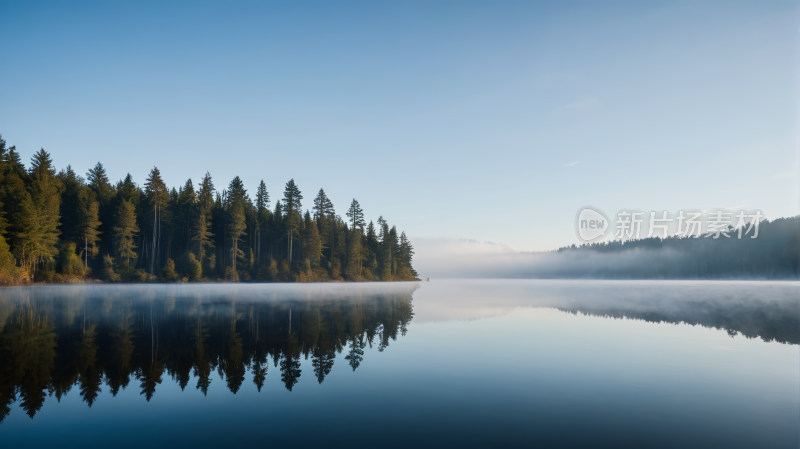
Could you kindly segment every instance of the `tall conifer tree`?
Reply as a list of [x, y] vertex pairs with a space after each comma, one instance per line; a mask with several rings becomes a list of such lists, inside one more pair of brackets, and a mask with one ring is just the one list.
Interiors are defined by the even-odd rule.
[[61, 228], [62, 233], [59, 239], [69, 241], [78, 242], [83, 240], [81, 236], [78, 199], [79, 193], [84, 187], [84, 180], [76, 174], [70, 165], [59, 172], [57, 177], [61, 182], [63, 186], [60, 209], [61, 217]]
[[229, 221], [229, 225], [228, 230], [231, 241], [232, 262], [233, 274], [236, 279], [237, 275], [236, 263], [238, 258], [243, 257], [244, 253], [238, 249], [238, 243], [242, 235], [246, 229], [245, 210], [245, 205], [246, 191], [240, 178], [237, 175], [230, 183], [227, 193]]
[[334, 238], [335, 238], [334, 229], [335, 221], [334, 219], [335, 213], [333, 205], [323, 189], [320, 190], [314, 200], [314, 205], [312, 210], [314, 211], [314, 219], [317, 225], [323, 250], [330, 249], [330, 259], [332, 260], [333, 256]]
[[151, 275], [158, 272], [160, 258], [160, 244], [162, 239], [161, 232], [161, 224], [164, 212], [167, 208], [169, 200], [169, 193], [157, 167], [154, 167], [148, 175], [145, 185], [145, 194], [152, 217], [152, 239], [151, 243], [152, 247], [151, 258], [149, 267]]
[[310, 213], [307, 211], [304, 218], [305, 223], [302, 243], [303, 253], [303, 259], [308, 260], [312, 266], [318, 266], [320, 261], [321, 245], [320, 238], [316, 224], [312, 220]]
[[30, 272], [38, 262], [51, 261], [58, 253], [56, 246], [61, 232], [58, 228], [60, 224], [60, 200], [62, 184], [55, 176], [55, 171], [49, 154], [41, 148], [32, 158], [29, 176], [32, 182], [28, 188], [28, 194], [23, 197], [20, 209], [16, 218], [17, 236], [19, 244], [18, 253], [26, 269]]
[[260, 181], [256, 196], [256, 222], [255, 243], [257, 264], [260, 265], [262, 248], [262, 236], [263, 228], [266, 224], [269, 214], [269, 206], [270, 198], [265, 184], [263, 180]]
[[360, 229], [356, 228], [351, 230], [348, 242], [347, 260], [346, 273], [349, 278], [354, 279], [360, 276], [361, 266], [362, 244], [361, 233]]
[[361, 276], [361, 271], [363, 251], [363, 245], [361, 239], [363, 229], [365, 225], [363, 211], [358, 202], [354, 197], [346, 214], [351, 220], [352, 231], [351, 240], [353, 240], [350, 246], [356, 252], [352, 254], [348, 251], [349, 257], [355, 257], [357, 269], [356, 270], [358, 276]]
[[365, 225], [363, 210], [361, 209], [360, 205], [356, 199], [353, 199], [349, 208], [346, 214], [351, 220], [351, 225], [352, 229], [362, 229]]
[[212, 219], [212, 210], [214, 206], [214, 187], [211, 176], [208, 171], [199, 185], [198, 196], [198, 214], [195, 225], [194, 232], [194, 240], [198, 246], [198, 259], [202, 266], [204, 259], [206, 250], [214, 249], [211, 219]]
[[284, 197], [284, 210], [286, 217], [286, 225], [288, 236], [288, 260], [291, 267], [292, 261], [292, 245], [293, 233], [299, 224], [299, 212], [302, 206], [301, 201], [303, 197], [299, 189], [292, 178], [285, 186]]
[[16, 150], [16, 148], [13, 144], [9, 149], [7, 154], [6, 161], [8, 162], [11, 172], [16, 174], [18, 176], [23, 180], [27, 178], [27, 172], [19, 154]]
[[118, 258], [126, 260], [126, 268], [131, 269], [130, 259], [135, 260], [138, 256], [134, 239], [135, 234], [140, 231], [136, 222], [135, 210], [132, 203], [123, 199], [118, 206], [116, 217], [116, 224], [113, 229], [115, 246]]
[[100, 240], [100, 233], [99, 228], [102, 223], [99, 220], [99, 203], [96, 199], [96, 194], [91, 188], [84, 186], [79, 190], [77, 203], [78, 215], [78, 224], [82, 239], [84, 240], [84, 259], [85, 267], [88, 267], [89, 244], [92, 244], [92, 256], [96, 255], [97, 251], [96, 243]]
[[99, 161], [95, 166], [88, 170], [86, 180], [88, 185], [95, 193], [99, 203], [104, 206], [108, 204], [115, 193], [107, 175], [105, 168]]

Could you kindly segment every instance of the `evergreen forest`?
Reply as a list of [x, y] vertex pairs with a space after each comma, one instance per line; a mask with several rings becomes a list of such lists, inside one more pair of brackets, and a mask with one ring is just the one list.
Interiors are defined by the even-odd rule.
[[414, 281], [418, 276], [412, 266], [413, 248], [406, 235], [381, 217], [366, 224], [364, 212], [356, 198], [348, 205], [343, 219], [322, 188], [314, 195], [311, 208], [304, 207], [304, 196], [293, 178], [286, 183], [281, 197], [272, 201], [264, 180], [260, 182], [253, 199], [238, 176], [219, 190], [208, 172], [196, 183], [190, 179], [176, 189], [167, 187], [158, 168], [153, 167], [140, 187], [130, 174], [115, 183], [110, 180], [103, 165], [99, 162], [82, 177], [70, 166], [57, 171], [49, 153], [41, 148], [26, 167], [14, 145], [8, 147], [0, 135], [0, 284], [13, 285], [33, 282], [56, 283], [84, 282], [98, 280], [109, 282], [270, 281], [279, 282], [364, 281]]
[[760, 221], [759, 237], [746, 236], [739, 238], [740, 229], [735, 229], [731, 226], [718, 239], [682, 237], [653, 238], [595, 243], [560, 248], [555, 252], [545, 254], [549, 263], [537, 272], [538, 277], [637, 279], [797, 279], [800, 275], [800, 216]]

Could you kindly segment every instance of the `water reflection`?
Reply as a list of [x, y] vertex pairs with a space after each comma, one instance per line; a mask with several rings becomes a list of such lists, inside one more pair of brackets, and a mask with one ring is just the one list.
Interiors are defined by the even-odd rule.
[[0, 421], [10, 414], [10, 405], [17, 400], [26, 414], [33, 418], [41, 408], [48, 393], [59, 400], [76, 386], [89, 408], [98, 399], [104, 381], [113, 397], [133, 381], [148, 402], [166, 377], [176, 380], [184, 390], [195, 377], [195, 388], [205, 395], [209, 390], [214, 369], [234, 394], [240, 390], [249, 370], [258, 392], [263, 386], [271, 364], [287, 390], [291, 391], [302, 377], [300, 358], [312, 358], [313, 379], [321, 384], [331, 372], [338, 354], [345, 353], [345, 361], [354, 372], [363, 361], [365, 347], [375, 345], [382, 352], [401, 335], [405, 335], [413, 314], [411, 300], [416, 284], [401, 284], [375, 292], [369, 288], [314, 290], [272, 290], [269, 297], [257, 289], [238, 289], [161, 287], [87, 288], [37, 288], [4, 290], [0, 305]]
[[[725, 331], [732, 336], [740, 334], [748, 338], [758, 338], [767, 342], [774, 341], [785, 344], [800, 344], [800, 284], [795, 282], [641, 281], [574, 281], [552, 280], [484, 280], [480, 281], [445, 281], [427, 286], [419, 292], [415, 322], [471, 320], [504, 315], [519, 307], [540, 307], [557, 309], [564, 312], [616, 319], [635, 319], [649, 322], [696, 325]], [[427, 301], [444, 296], [445, 300]]]
[[[684, 323], [725, 330], [727, 334], [800, 345], [800, 303], [794, 283], [689, 283], [525, 281], [456, 282], [426, 283], [419, 291], [417, 284], [308, 286], [97, 286], [12, 288], [0, 291], [0, 423], [9, 415], [15, 401], [33, 419], [49, 394], [59, 400], [75, 387], [88, 407], [92, 407], [105, 388], [113, 397], [130, 385], [149, 402], [165, 380], [173, 379], [183, 389], [192, 387], [206, 395], [215, 377], [234, 395], [242, 389], [249, 372], [256, 391], [261, 392], [268, 375], [277, 376], [289, 392], [301, 381], [323, 383], [336, 364], [338, 376], [357, 369], [364, 363], [366, 347], [382, 352], [396, 339], [406, 334], [410, 322], [449, 321], [500, 315], [519, 307], [543, 307], [600, 317], [635, 319], [658, 323]], [[313, 372], [305, 372], [300, 361], [310, 359]]]

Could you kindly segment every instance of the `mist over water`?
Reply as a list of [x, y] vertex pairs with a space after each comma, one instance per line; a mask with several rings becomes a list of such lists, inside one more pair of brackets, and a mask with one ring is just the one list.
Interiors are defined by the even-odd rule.
[[[640, 270], [645, 262], [651, 265], [655, 258], [662, 264], [678, 265], [689, 260], [688, 255], [670, 251], [651, 252], [639, 251], [631, 251], [620, 254], [582, 254], [549, 252], [537, 253], [516, 252], [508, 246], [484, 242], [443, 239], [417, 239], [415, 243], [416, 247], [415, 265], [422, 278], [467, 279], [506, 278], [563, 278], [586, 279], [610, 277], [615, 278], [630, 278], [630, 273]], [[651, 267], [657, 273], [657, 267]]]
[[580, 248], [568, 248], [547, 252], [516, 252], [508, 246], [486, 242], [446, 239], [415, 239], [415, 265], [421, 278], [460, 279], [485, 279], [489, 278], [522, 279], [759, 279], [800, 280], [800, 217], [775, 221], [770, 229], [781, 228], [770, 234], [761, 236], [760, 240], [714, 239], [647, 239], [630, 242], [609, 242], [607, 246], [600, 245]]
[[215, 284], [44, 286], [0, 289], [0, 442], [11, 446], [50, 447], [65, 438], [87, 438], [89, 447], [259, 444], [325, 447], [352, 444], [353, 433], [387, 447], [456, 445], [466, 447], [550, 445], [571, 446], [797, 447], [800, 442], [800, 287], [796, 282], [529, 280], [434, 280], [430, 282], [322, 284]]
[[732, 281], [642, 281], [594, 280], [444, 280], [432, 282], [418, 292], [415, 313], [415, 322], [462, 320], [471, 320], [507, 314], [520, 307], [551, 308], [570, 313], [594, 315], [598, 317], [632, 319], [656, 323], [697, 325], [724, 331], [729, 334], [789, 344], [800, 344], [800, 284], [793, 282]]

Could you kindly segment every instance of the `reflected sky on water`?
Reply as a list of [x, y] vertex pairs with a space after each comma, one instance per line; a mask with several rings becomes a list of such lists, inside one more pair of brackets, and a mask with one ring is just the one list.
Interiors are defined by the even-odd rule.
[[469, 446], [529, 446], [536, 443], [571, 446], [799, 447], [800, 435], [800, 287], [797, 283], [761, 282], [558, 281], [491, 280], [372, 284], [44, 286], [0, 289], [0, 443], [33, 447], [82, 440], [82, 445], [119, 447], [253, 443], [284, 445]]

